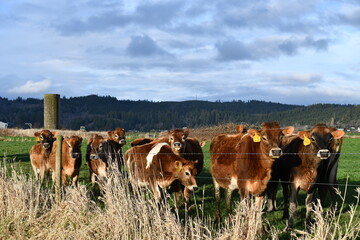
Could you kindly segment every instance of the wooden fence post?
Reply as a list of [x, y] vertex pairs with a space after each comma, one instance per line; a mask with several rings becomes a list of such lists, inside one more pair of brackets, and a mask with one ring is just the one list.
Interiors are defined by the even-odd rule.
[[58, 202], [59, 203], [61, 199], [61, 188], [62, 180], [61, 176], [62, 166], [62, 146], [63, 136], [61, 135], [57, 135], [56, 138], [56, 154], [55, 173], [55, 186], [56, 202]]

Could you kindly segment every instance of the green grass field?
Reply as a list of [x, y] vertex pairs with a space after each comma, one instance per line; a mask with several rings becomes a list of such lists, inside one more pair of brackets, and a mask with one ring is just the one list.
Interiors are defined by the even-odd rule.
[[[347, 189], [347, 193], [345, 197], [345, 206], [342, 214], [349, 210], [349, 205], [355, 203], [354, 195], [356, 195], [355, 188], [360, 185], [360, 153], [359, 149], [360, 143], [360, 139], [354, 138], [345, 138], [339, 163], [338, 178], [341, 192], [345, 193], [345, 184], [347, 180], [349, 185]], [[7, 162], [7, 166], [12, 165], [14, 169], [30, 176], [33, 176], [31, 165], [29, 161], [29, 151], [31, 146], [35, 144], [35, 139], [31, 137], [8, 137], [4, 136], [0, 138], [0, 151], [3, 161]], [[214, 214], [213, 187], [210, 170], [210, 154], [209, 152], [210, 142], [208, 142], [203, 149], [205, 160], [204, 169], [197, 179], [199, 189], [195, 195], [197, 203], [203, 205], [202, 207], [204, 210], [202, 214], [206, 217], [210, 216], [212, 218]], [[281, 188], [278, 190], [277, 201], [278, 211], [271, 213], [265, 213], [264, 218], [270, 225], [275, 226], [279, 229], [284, 229], [286, 225], [285, 221], [282, 217], [282, 209], [283, 205]], [[80, 173], [79, 183], [90, 187], [89, 172], [88, 168], [85, 162], [85, 153], [87, 140], [85, 138], [82, 145], [83, 161]], [[304, 228], [303, 221], [305, 217], [305, 209], [304, 205], [305, 197], [304, 193], [300, 192], [299, 197], [298, 217], [295, 223], [295, 228], [300, 229]], [[129, 148], [129, 144], [133, 139], [127, 138], [128, 144], [125, 145], [124, 152]], [[280, 239], [289, 239], [289, 234], [284, 232]], [[235, 193], [232, 198], [234, 202], [239, 200], [239, 196]], [[222, 200], [222, 211], [225, 215], [225, 204]], [[360, 215], [360, 211], [357, 209], [358, 215], [358, 219]], [[341, 203], [339, 199], [339, 204]], [[346, 221], [346, 219], [341, 221]]]

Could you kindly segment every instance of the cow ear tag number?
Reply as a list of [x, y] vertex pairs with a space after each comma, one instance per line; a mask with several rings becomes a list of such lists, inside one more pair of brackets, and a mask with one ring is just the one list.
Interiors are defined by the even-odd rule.
[[261, 137], [259, 135], [255, 134], [254, 138], [253, 136], [253, 141], [256, 142], [260, 142], [261, 141]]
[[311, 143], [311, 141], [308, 137], [304, 136], [303, 144], [306, 146], [310, 145]]

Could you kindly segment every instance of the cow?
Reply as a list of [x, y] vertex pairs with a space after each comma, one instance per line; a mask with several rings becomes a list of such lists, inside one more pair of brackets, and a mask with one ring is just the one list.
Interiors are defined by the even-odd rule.
[[[331, 143], [330, 148], [331, 156], [327, 159], [322, 161], [319, 167], [318, 171], [320, 175], [319, 175], [317, 188], [319, 193], [319, 198], [323, 206], [328, 191], [330, 192], [331, 202], [331, 206], [333, 209], [336, 205], [336, 201], [337, 193], [336, 195], [337, 181], [337, 175], [338, 163], [343, 142], [343, 137], [338, 138], [334, 138]], [[335, 132], [338, 130], [335, 128], [330, 128], [330, 132]]]
[[48, 176], [49, 168], [49, 157], [52, 150], [53, 143], [56, 139], [55, 138], [56, 133], [52, 133], [51, 131], [45, 129], [39, 132], [35, 132], [34, 135], [36, 138], [37, 143], [30, 148], [30, 159], [31, 163], [35, 176], [36, 180], [39, 180], [39, 174], [40, 176], [41, 183], [42, 182], [47, 174]]
[[[294, 138], [284, 149], [284, 155], [278, 159], [278, 163], [277, 165], [279, 177], [283, 188], [284, 202], [284, 208], [283, 217], [288, 218], [287, 225], [287, 229], [291, 229], [294, 223], [294, 219], [298, 203], [297, 196], [299, 190], [303, 190], [307, 194], [306, 201], [306, 223], [308, 224], [310, 220], [310, 215], [312, 208], [312, 203], [314, 191], [316, 188], [316, 183], [320, 175], [318, 175], [318, 169], [322, 161], [330, 158], [332, 142], [342, 138], [344, 134], [344, 132], [340, 130], [331, 131], [325, 124], [317, 124], [310, 130], [297, 132], [298, 137]], [[271, 190], [276, 191], [276, 187]], [[290, 207], [289, 204], [289, 198], [290, 200]], [[272, 194], [274, 197], [276, 194]]]
[[220, 220], [220, 187], [226, 189], [226, 202], [228, 214], [231, 209], [231, 197], [233, 190], [238, 189], [241, 199], [249, 197], [251, 195], [255, 196], [258, 208], [261, 206], [267, 184], [271, 175], [271, 169], [274, 159], [281, 156], [282, 150], [278, 147], [282, 136], [287, 136], [292, 134], [294, 127], [287, 127], [282, 130], [277, 122], [270, 123], [263, 123], [260, 131], [253, 129], [249, 129], [245, 135], [238, 129], [238, 134], [232, 135], [226, 135], [222, 134], [214, 137], [210, 145], [211, 161], [211, 172], [214, 184], [215, 200], [216, 204], [215, 217], [218, 223]]
[[133, 147], [126, 151], [125, 156], [127, 166], [131, 182], [139, 186], [148, 186], [153, 193], [156, 200], [161, 200], [161, 193], [160, 189], [166, 190], [177, 180], [190, 191], [196, 191], [198, 187], [195, 178], [197, 174], [197, 169], [196, 167], [197, 161], [190, 161], [174, 153], [171, 147], [167, 143], [161, 142], [154, 142]]
[[94, 189], [96, 181], [97, 182], [104, 183], [107, 181], [108, 175], [107, 171], [108, 165], [107, 156], [105, 152], [108, 145], [107, 142], [102, 136], [96, 134], [89, 138], [88, 140], [86, 154], [86, 162], [89, 168], [90, 177], [92, 184], [92, 188]]
[[113, 131], [108, 131], [108, 138], [107, 142], [108, 146], [108, 161], [114, 163], [116, 168], [121, 172], [122, 168], [124, 165], [123, 155], [122, 148], [126, 143], [126, 139], [125, 130], [122, 128], [117, 128]]
[[[63, 185], [68, 185], [67, 178], [69, 176], [72, 180], [72, 184], [76, 187], [78, 181], [79, 173], [82, 161], [82, 155], [81, 150], [82, 138], [78, 136], [70, 136], [63, 139], [61, 148], [62, 150], [61, 170], [62, 182]], [[55, 141], [52, 147], [52, 150], [49, 159], [49, 165], [50, 169], [53, 173], [53, 180], [55, 180], [55, 176], [54, 171], [55, 173], [56, 159], [56, 149], [59, 144]]]
[[[130, 144], [133, 146], [138, 146], [149, 143], [166, 143], [170, 145], [172, 150], [175, 154], [184, 158], [190, 161], [196, 161], [197, 175], [202, 171], [204, 163], [204, 158], [202, 148], [206, 143], [200, 143], [197, 138], [189, 137], [189, 131], [186, 127], [185, 129], [172, 129], [167, 132], [167, 136], [160, 138], [155, 139], [147, 138], [142, 138], [136, 139]], [[179, 194], [181, 191], [181, 185], [179, 181], [175, 181], [172, 185], [172, 191], [176, 193], [177, 197], [176, 198], [178, 203], [179, 198]], [[186, 205], [189, 202], [191, 190], [190, 192], [186, 187], [183, 192]]]

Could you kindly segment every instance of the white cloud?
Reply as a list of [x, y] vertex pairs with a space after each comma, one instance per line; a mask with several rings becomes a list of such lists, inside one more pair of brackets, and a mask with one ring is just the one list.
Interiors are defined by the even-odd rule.
[[31, 80], [26, 82], [24, 85], [17, 87], [12, 88], [8, 90], [8, 93], [25, 94], [31, 94], [40, 93], [50, 88], [52, 84], [53, 83], [49, 80], [45, 79], [46, 80], [36, 82], [32, 81]]

